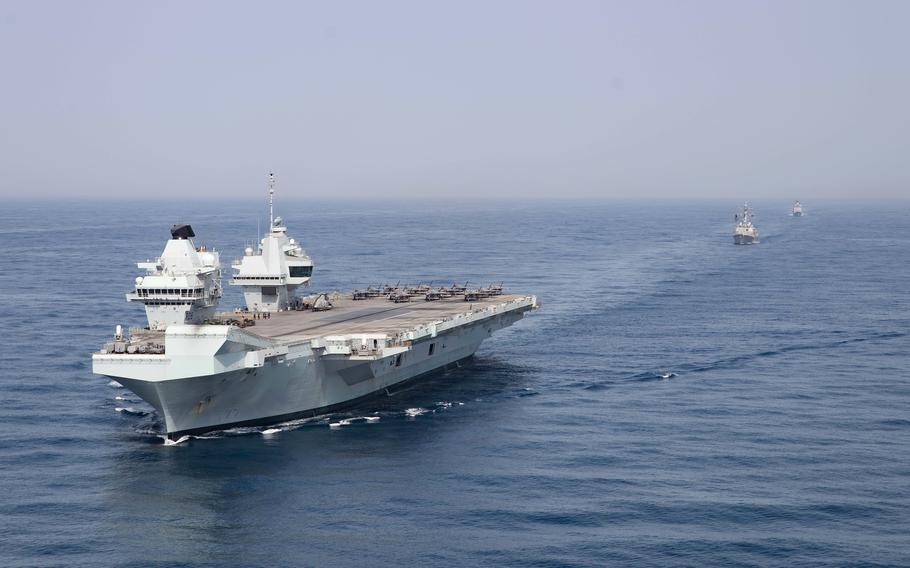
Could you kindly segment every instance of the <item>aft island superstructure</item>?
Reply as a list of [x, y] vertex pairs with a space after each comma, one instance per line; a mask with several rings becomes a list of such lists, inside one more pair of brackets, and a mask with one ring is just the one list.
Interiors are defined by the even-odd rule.
[[232, 268], [236, 271], [230, 284], [241, 286], [246, 304], [248, 309], [255, 312], [275, 312], [287, 309], [293, 305], [295, 292], [298, 287], [307, 285], [312, 275], [313, 263], [300, 244], [288, 236], [286, 228], [281, 217], [275, 217], [273, 212], [274, 174], [269, 174], [269, 202], [270, 210], [269, 231], [262, 237], [257, 250], [250, 246], [244, 250], [244, 256], [233, 263]]
[[[160, 259], [138, 264], [149, 272], [127, 297], [146, 303], [148, 327], [131, 329], [127, 336], [118, 325], [115, 337], [93, 356], [93, 372], [111, 377], [152, 405], [163, 419], [168, 439], [241, 425], [261, 425], [314, 416], [353, 405], [363, 399], [382, 394], [404, 382], [472, 356], [482, 342], [494, 332], [512, 324], [538, 306], [536, 296], [505, 294], [501, 284], [478, 288], [455, 284], [448, 286], [387, 286], [341, 294], [317, 294], [304, 299], [294, 296], [294, 289], [308, 281], [314, 264], [286, 234], [280, 219], [274, 218], [258, 252], [247, 250], [231, 283], [243, 287], [247, 308], [219, 314], [214, 309], [221, 295], [219, 255], [192, 244], [193, 230], [189, 225], [176, 225]], [[293, 267], [304, 267], [306, 275], [293, 276]]]

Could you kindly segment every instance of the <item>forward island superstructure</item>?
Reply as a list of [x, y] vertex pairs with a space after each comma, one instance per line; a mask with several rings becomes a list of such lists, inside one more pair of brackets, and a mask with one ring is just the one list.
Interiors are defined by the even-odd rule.
[[135, 278], [135, 289], [126, 295], [128, 301], [144, 303], [150, 329], [163, 331], [170, 325], [190, 323], [200, 323], [214, 316], [218, 302], [222, 295], [219, 253], [207, 250], [204, 246], [196, 247], [192, 239], [196, 235], [189, 225], [178, 224], [172, 227], [170, 239], [161, 255], [153, 261], [149, 260], [137, 263], [138, 268], [146, 270], [146, 275]]
[[[188, 225], [175, 226], [164, 252], [157, 261], [138, 264], [149, 272], [127, 298], [146, 303], [148, 327], [130, 329], [127, 335], [118, 324], [115, 337], [93, 355], [93, 372], [113, 378], [152, 405], [163, 420], [168, 440], [177, 441], [186, 435], [239, 426], [263, 425], [322, 414], [349, 407], [368, 397], [381, 396], [395, 386], [472, 356], [483, 341], [496, 331], [514, 323], [538, 306], [536, 296], [504, 294], [502, 284], [478, 288], [456, 285], [432, 288], [426, 285], [373, 287], [348, 294], [318, 294], [305, 299], [293, 296], [294, 288], [309, 281], [309, 276], [292, 276], [293, 266], [312, 268], [312, 263], [288, 236], [278, 218], [272, 220], [259, 254], [248, 251], [238, 265], [232, 283], [244, 287], [247, 308], [217, 314], [216, 307], [221, 294], [218, 254], [192, 245], [193, 229]], [[277, 293], [262, 289], [274, 286]]]

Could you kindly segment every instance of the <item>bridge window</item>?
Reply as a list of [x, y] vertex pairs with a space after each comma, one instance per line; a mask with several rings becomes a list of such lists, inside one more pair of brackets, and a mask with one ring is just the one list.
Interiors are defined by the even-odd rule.
[[312, 275], [313, 266], [290, 266], [290, 277], [294, 278], [309, 277]]

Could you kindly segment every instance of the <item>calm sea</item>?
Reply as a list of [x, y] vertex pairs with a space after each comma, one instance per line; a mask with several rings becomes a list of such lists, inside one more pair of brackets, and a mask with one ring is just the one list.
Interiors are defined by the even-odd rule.
[[[143, 323], [142, 307], [124, 301], [137, 271], [134, 262], [158, 255], [174, 222], [192, 222], [201, 243], [222, 250], [225, 265], [256, 237], [258, 220], [268, 213], [257, 203], [6, 202], [0, 218], [0, 566], [681, 566], [910, 566], [910, 204], [806, 203], [807, 217], [791, 218], [787, 202], [754, 203], [762, 244], [736, 248], [730, 238], [736, 203], [489, 203], [479, 204], [279, 202], [279, 211], [317, 263], [313, 288], [333, 290], [391, 281], [504, 281], [509, 290], [536, 293], [544, 307], [485, 343], [471, 363], [348, 413], [279, 428], [231, 431], [165, 448], [158, 417], [131, 393], [91, 373], [90, 354], [112, 335], [115, 325]], [[382, 419], [330, 430], [328, 421], [375, 413]], [[229, 288], [224, 304], [239, 304], [239, 293]]]

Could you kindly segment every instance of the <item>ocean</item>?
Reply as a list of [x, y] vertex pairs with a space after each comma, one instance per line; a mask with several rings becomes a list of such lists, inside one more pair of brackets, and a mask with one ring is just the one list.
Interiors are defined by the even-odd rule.
[[[109, 379], [91, 374], [90, 354], [112, 336], [115, 324], [142, 325], [143, 308], [125, 301], [141, 260], [158, 256], [175, 222], [192, 222], [199, 243], [221, 250], [225, 274], [268, 216], [260, 202], [198, 202], [6, 201], [0, 218], [0, 566], [18, 566], [829, 566], [909, 566], [910, 545], [910, 203], [805, 202], [806, 217], [789, 217], [789, 202], [754, 202], [760, 245], [733, 246], [731, 229], [738, 202], [365, 202], [353, 200], [283, 202], [279, 194], [278, 211], [316, 262], [312, 289], [343, 290], [390, 281], [504, 282], [507, 290], [537, 294], [543, 307], [486, 342], [471, 361], [348, 412], [271, 428], [231, 430], [164, 447], [160, 421], [151, 408]], [[224, 306], [240, 305], [240, 294], [225, 280]], [[368, 415], [381, 417], [330, 429], [329, 422]]]

